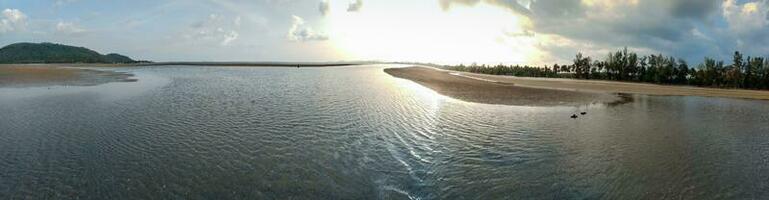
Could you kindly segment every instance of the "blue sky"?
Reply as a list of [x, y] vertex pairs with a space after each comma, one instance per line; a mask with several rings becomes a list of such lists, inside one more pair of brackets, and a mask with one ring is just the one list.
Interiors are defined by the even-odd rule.
[[118, 1], [106, 0], [0, 0], [0, 45], [22, 42], [52, 42], [88, 47], [104, 53], [116, 52], [140, 59], [160, 61], [307, 61], [372, 60], [454, 63], [462, 62], [536, 64], [567, 63], [578, 51], [594, 57], [603, 57], [610, 51], [626, 47], [644, 54], [659, 53], [676, 56], [697, 63], [706, 56], [724, 59], [737, 49], [751, 55], [769, 56], [769, 2], [765, 0], [420, 0], [153, 0]]

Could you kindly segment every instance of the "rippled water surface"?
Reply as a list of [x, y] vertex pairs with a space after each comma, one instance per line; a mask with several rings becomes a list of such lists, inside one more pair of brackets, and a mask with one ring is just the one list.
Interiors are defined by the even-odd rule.
[[[382, 72], [382, 66], [326, 68], [251, 68], [192, 67], [122, 68], [135, 75], [139, 82], [113, 83], [91, 87], [0, 88], [0, 199], [55, 199], [70, 198], [93, 199], [219, 199], [226, 198], [281, 199], [636, 199], [769, 199], [769, 102], [763, 101], [692, 97], [660, 97], [636, 96], [633, 102], [617, 106], [549, 107], [520, 107], [467, 103], [441, 96], [410, 81], [393, 78]], [[577, 111], [588, 111], [587, 115], [574, 120], [568, 117]]]

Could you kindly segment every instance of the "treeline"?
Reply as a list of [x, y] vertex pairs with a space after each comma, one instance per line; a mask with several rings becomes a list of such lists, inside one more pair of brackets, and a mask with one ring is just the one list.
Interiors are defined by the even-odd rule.
[[684, 60], [660, 55], [640, 56], [633, 52], [624, 49], [610, 54], [603, 60], [594, 60], [579, 53], [575, 57], [571, 65], [557, 65], [542, 67], [521, 66], [517, 65], [512, 66], [500, 65], [493, 66], [479, 65], [474, 65], [445, 66], [444, 68], [452, 70], [486, 74], [531, 77], [569, 78], [624, 81], [643, 82], [661, 84], [690, 85], [696, 86], [753, 89], [769, 89], [769, 59], [762, 57], [746, 57], [738, 51], [734, 53], [732, 63], [728, 65], [721, 61], [706, 57], [702, 63], [692, 67]]

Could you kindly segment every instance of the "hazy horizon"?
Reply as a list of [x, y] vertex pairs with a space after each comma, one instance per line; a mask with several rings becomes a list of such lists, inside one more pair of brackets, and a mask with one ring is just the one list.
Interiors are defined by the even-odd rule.
[[660, 53], [698, 63], [706, 56], [726, 60], [736, 50], [752, 56], [767, 56], [769, 50], [769, 0], [753, 0], [700, 1], [576, 0], [530, 1], [464, 0], [392, 1], [370, 0], [310, 0], [306, 1], [278, 0], [245, 1], [233, 0], [107, 2], [86, 0], [42, 0], [22, 1], [0, 0], [0, 46], [21, 42], [49, 42], [88, 47], [103, 53], [121, 53], [137, 59], [161, 61], [324, 62], [351, 61], [384, 61], [427, 62], [444, 64], [469, 63], [543, 64], [570, 63], [575, 53], [580, 52], [593, 57], [604, 57], [609, 52], [625, 47], [641, 54]]

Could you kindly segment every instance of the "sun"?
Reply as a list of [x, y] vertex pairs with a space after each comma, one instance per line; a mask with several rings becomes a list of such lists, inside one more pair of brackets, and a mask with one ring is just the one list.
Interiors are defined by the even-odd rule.
[[499, 7], [481, 4], [471, 8], [460, 6], [454, 7], [449, 10], [442, 10], [437, 1], [409, 2], [410, 7], [394, 7], [386, 2], [376, 5], [366, 5], [367, 9], [357, 13], [337, 12], [329, 14], [326, 25], [332, 37], [331, 41], [338, 50], [349, 58], [363, 60], [406, 61], [429, 62], [442, 64], [473, 63], [495, 64], [499, 63], [514, 64], [530, 64], [542, 53], [536, 48], [538, 42], [530, 32], [523, 28], [526, 24], [526, 19]]

